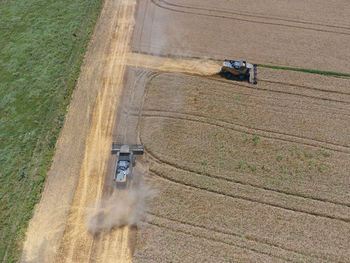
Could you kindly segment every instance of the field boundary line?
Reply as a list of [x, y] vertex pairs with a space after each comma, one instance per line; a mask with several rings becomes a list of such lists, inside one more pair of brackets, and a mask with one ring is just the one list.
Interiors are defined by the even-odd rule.
[[[295, 93], [287, 91], [275, 90], [266, 88], [258, 87], [250, 85], [246, 85], [242, 83], [235, 83], [234, 85], [247, 88], [247, 89], [251, 89], [265, 91], [290, 95], [295, 96], [308, 98], [316, 100], [328, 101], [341, 104], [350, 105], [350, 101], [346, 101], [327, 98], [309, 95], [307, 95], [300, 93]], [[279, 84], [286, 86], [289, 86], [301, 88], [314, 90], [314, 88], [290, 83], [278, 82], [276, 82], [268, 80], [259, 80], [263, 82], [268, 82], [272, 83]], [[232, 81], [218, 76], [219, 75], [214, 75], [210, 76], [205, 76], [209, 79], [211, 79], [215, 81], [227, 83], [232, 83]], [[317, 90], [317, 91], [333, 93], [338, 93], [337, 91], [333, 92], [334, 91], [321, 90]], [[350, 94], [344, 93], [346, 94], [339, 93], [342, 95], [350, 95]], [[182, 73], [185, 74], [187, 73]]]
[[[350, 79], [350, 73], [345, 73], [329, 71], [324, 71], [315, 69], [311, 69], [295, 67], [284, 66], [263, 64], [257, 63], [258, 67], [273, 69], [277, 70], [292, 71], [313, 74], [322, 75], [332, 77], [345, 77], [346, 79]], [[177, 59], [190, 60], [204, 60], [204, 58], [203, 57], [195, 56], [173, 55], [175, 54], [158, 54], [153, 52], [149, 52], [137, 50], [132, 49], [132, 53], [134, 53], [148, 55], [157, 57], [161, 57]], [[224, 60], [208, 57], [206, 57], [205, 60], [213, 61], [217, 62], [221, 62]], [[152, 47], [155, 45], [148, 45], [146, 46]], [[190, 75], [192, 74], [187, 73], [185, 73]], [[322, 90], [326, 92], [328, 91]]]
[[344, 77], [350, 78], [350, 74], [346, 73], [335, 72], [331, 71], [326, 71], [310, 69], [302, 68], [291, 67], [283, 66], [278, 66], [262, 64], [258, 64], [259, 67], [266, 68], [281, 70], [292, 71], [308, 73], [314, 74], [331, 76]]

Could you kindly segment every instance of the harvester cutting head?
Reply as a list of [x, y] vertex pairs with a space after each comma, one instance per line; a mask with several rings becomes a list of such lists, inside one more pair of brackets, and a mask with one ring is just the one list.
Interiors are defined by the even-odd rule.
[[119, 144], [112, 142], [112, 154], [117, 154], [117, 158], [114, 171], [114, 175], [113, 179], [116, 183], [117, 188], [127, 188], [129, 183], [133, 176], [133, 168], [136, 164], [136, 155], [142, 155], [144, 152], [144, 144], [135, 144], [131, 145], [123, 144]]
[[225, 59], [223, 65], [219, 74], [224, 77], [228, 79], [244, 81], [242, 80], [248, 80], [249, 83], [252, 83], [252, 75], [254, 75], [253, 79], [254, 77], [253, 83], [257, 85], [257, 66], [255, 63], [254, 65], [242, 60], [240, 61], [231, 60]]

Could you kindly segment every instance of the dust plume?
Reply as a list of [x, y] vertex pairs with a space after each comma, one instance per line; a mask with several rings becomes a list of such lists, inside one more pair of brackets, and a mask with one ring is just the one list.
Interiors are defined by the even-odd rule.
[[[60, 223], [61, 224], [51, 225], [52, 229], [45, 231], [41, 235], [37, 234], [35, 242], [31, 243], [27, 250], [23, 250], [20, 261], [18, 262], [27, 263], [44, 263], [51, 262], [51, 256], [57, 253], [58, 249], [56, 245], [54, 237], [59, 233], [62, 228], [64, 228], [64, 224]], [[51, 218], [47, 221], [54, 222], [52, 219], [57, 215], [53, 214]]]
[[129, 66], [148, 68], [153, 70], [157, 70], [171, 72], [179, 72], [192, 74], [205, 75], [212, 75], [218, 73], [220, 70], [220, 65], [216, 62], [211, 60], [201, 59], [202, 60], [194, 59], [179, 59], [160, 57], [155, 57], [150, 55], [135, 53], [129, 53], [127, 62]]
[[141, 179], [131, 187], [123, 190], [115, 188], [110, 196], [97, 202], [93, 208], [89, 209], [87, 217], [87, 227], [90, 233], [95, 234], [101, 232], [109, 232], [114, 227], [120, 227], [128, 225], [133, 226], [139, 223], [148, 207], [149, 202], [155, 194], [155, 190], [151, 188]]

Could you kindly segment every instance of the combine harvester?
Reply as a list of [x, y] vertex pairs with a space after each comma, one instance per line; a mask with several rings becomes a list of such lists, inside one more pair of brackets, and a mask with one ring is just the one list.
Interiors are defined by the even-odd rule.
[[228, 60], [226, 58], [219, 74], [222, 76], [232, 80], [237, 80], [241, 81], [248, 80], [249, 83], [252, 83], [252, 76], [254, 72], [253, 82], [256, 86], [257, 82], [257, 64], [252, 65], [254, 64], [247, 63], [246, 61], [242, 61]]
[[144, 144], [136, 144], [130, 145], [124, 144], [120, 144], [113, 142], [112, 145], [112, 154], [116, 154], [117, 158], [114, 171], [114, 175], [113, 179], [116, 183], [116, 187], [119, 189], [124, 189], [129, 187], [130, 181], [133, 177], [133, 168], [136, 164], [136, 155], [142, 155], [144, 152]]

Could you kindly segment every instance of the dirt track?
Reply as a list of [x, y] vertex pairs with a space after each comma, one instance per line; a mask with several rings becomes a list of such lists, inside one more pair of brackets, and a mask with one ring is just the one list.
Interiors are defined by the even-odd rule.
[[[111, 259], [119, 259], [124, 262], [132, 260], [128, 245], [128, 235], [129, 231], [127, 227], [114, 231], [107, 236], [102, 235], [97, 238], [88, 233], [85, 225], [87, 208], [101, 198], [110, 152], [113, 130], [115, 126], [117, 109], [123, 86], [123, 81], [126, 65], [125, 61], [134, 24], [134, 11], [137, 1], [123, 0], [121, 1], [106, 1], [83, 68], [69, 111], [68, 117], [57, 146], [57, 150], [44, 192], [42, 200], [31, 223], [25, 244], [23, 261], [66, 262], [87, 262], [91, 260], [105, 262]], [[82, 94], [95, 94], [88, 100]], [[76, 148], [77, 140], [81, 141], [81, 147]], [[80, 171], [76, 168], [80, 166], [79, 158], [82, 158]], [[85, 119], [78, 120], [86, 112]], [[74, 169], [66, 170], [73, 164]], [[110, 246], [114, 249], [106, 249]]]
[[[217, 25], [227, 18], [207, 18], [208, 12], [217, 16], [218, 11], [204, 10], [214, 8], [209, 1], [106, 0], [104, 7], [86, 57], [61, 136], [56, 147], [56, 152], [41, 201], [30, 224], [21, 262], [131, 262], [134, 254], [136, 261], [158, 262], [168, 260], [191, 262], [205, 259], [223, 261], [229, 258], [258, 262], [279, 262], [305, 260], [346, 262], [344, 251], [347, 247], [341, 241], [347, 242], [349, 214], [348, 193], [347, 164], [349, 153], [349, 102], [349, 79], [321, 77], [315, 75], [264, 69], [259, 72], [260, 85], [237, 84], [232, 89], [232, 83], [212, 75], [219, 70], [218, 64], [205, 58], [222, 58], [227, 55], [251, 59], [255, 62], [343, 71], [349, 61], [347, 47], [340, 43], [347, 40], [350, 33], [347, 21], [337, 18], [340, 11], [335, 8], [321, 19], [307, 8], [303, 19], [296, 17], [281, 18], [285, 13], [277, 8], [270, 10], [269, 17], [262, 17], [268, 10], [247, 10], [245, 6], [237, 5], [240, 20], [228, 23], [217, 38]], [[193, 156], [186, 147], [191, 140], [196, 141], [196, 131], [215, 133], [221, 129], [232, 129], [226, 134], [239, 137], [242, 132], [252, 135], [256, 134], [275, 142], [266, 146], [271, 155], [292, 145], [300, 146], [302, 154], [313, 154], [317, 156], [316, 164], [334, 169], [331, 178], [313, 168], [318, 175], [316, 182], [302, 176], [301, 182], [275, 184], [279, 181], [278, 167], [268, 155], [255, 159], [259, 167], [268, 162], [272, 175], [263, 182], [250, 170], [240, 174], [229, 172], [237, 166], [229, 155], [226, 163], [234, 165], [220, 171], [220, 177], [207, 182], [200, 173], [186, 169], [180, 173], [177, 168], [194, 166], [190, 161], [181, 159]], [[146, 222], [138, 229], [126, 227], [114, 229], [110, 232], [92, 235], [87, 231], [86, 216], [89, 208], [103, 197], [109, 195], [113, 160], [109, 154], [112, 139], [131, 144], [142, 139], [147, 144], [148, 155], [140, 164], [151, 165], [151, 183], [163, 190], [147, 217], [151, 223]], [[320, 31], [319, 40], [311, 49], [296, 53], [281, 48], [285, 32], [280, 28], [273, 54], [266, 52], [268, 41], [259, 48], [251, 41], [248, 49], [231, 51], [232, 41], [249, 42], [249, 34], [227, 34], [233, 24], [242, 23], [249, 32], [251, 21], [244, 22], [244, 16], [259, 20], [262, 25], [279, 22], [284, 25], [270, 25], [294, 30], [301, 29], [296, 34], [309, 44], [309, 39], [300, 36]], [[320, 48], [317, 43], [328, 43], [324, 34], [336, 34], [335, 43], [340, 47], [327, 57], [330, 62], [325, 64], [322, 57], [328, 49], [321, 49], [317, 57], [313, 52]], [[189, 3], [205, 14], [193, 22], [193, 15], [171, 10], [162, 7], [180, 8]], [[180, 140], [171, 130], [179, 126], [190, 141]], [[178, 74], [162, 74], [158, 71], [177, 72], [206, 76], [204, 78]], [[322, 149], [332, 152], [332, 162], [319, 152], [312, 149]], [[220, 9], [232, 9], [231, 2], [220, 1]], [[171, 135], [181, 148], [169, 148]], [[301, 0], [289, 8], [306, 9]], [[256, 204], [246, 206], [247, 198], [261, 200]], [[213, 222], [224, 223], [227, 229], [210, 226]], [[239, 158], [248, 159], [256, 153], [248, 151]], [[271, 223], [259, 229], [263, 216]], [[317, 224], [324, 224], [324, 232], [317, 233]], [[306, 45], [298, 40], [295, 44], [300, 49]], [[211, 121], [216, 121], [215, 128], [206, 126]], [[293, 164], [288, 163], [283, 169], [294, 169]], [[255, 231], [246, 232], [251, 223]], [[217, 170], [205, 170], [211, 176]], [[321, 217], [315, 224], [312, 216]], [[306, 222], [309, 229], [300, 227]], [[238, 201], [232, 203], [232, 194]], [[170, 137], [162, 138], [168, 131]], [[298, 213], [308, 213], [305, 218]], [[203, 206], [200, 200], [208, 200]], [[289, 150], [291, 160], [295, 157]], [[198, 123], [191, 126], [188, 121]], [[308, 57], [315, 58], [311, 63]]]

